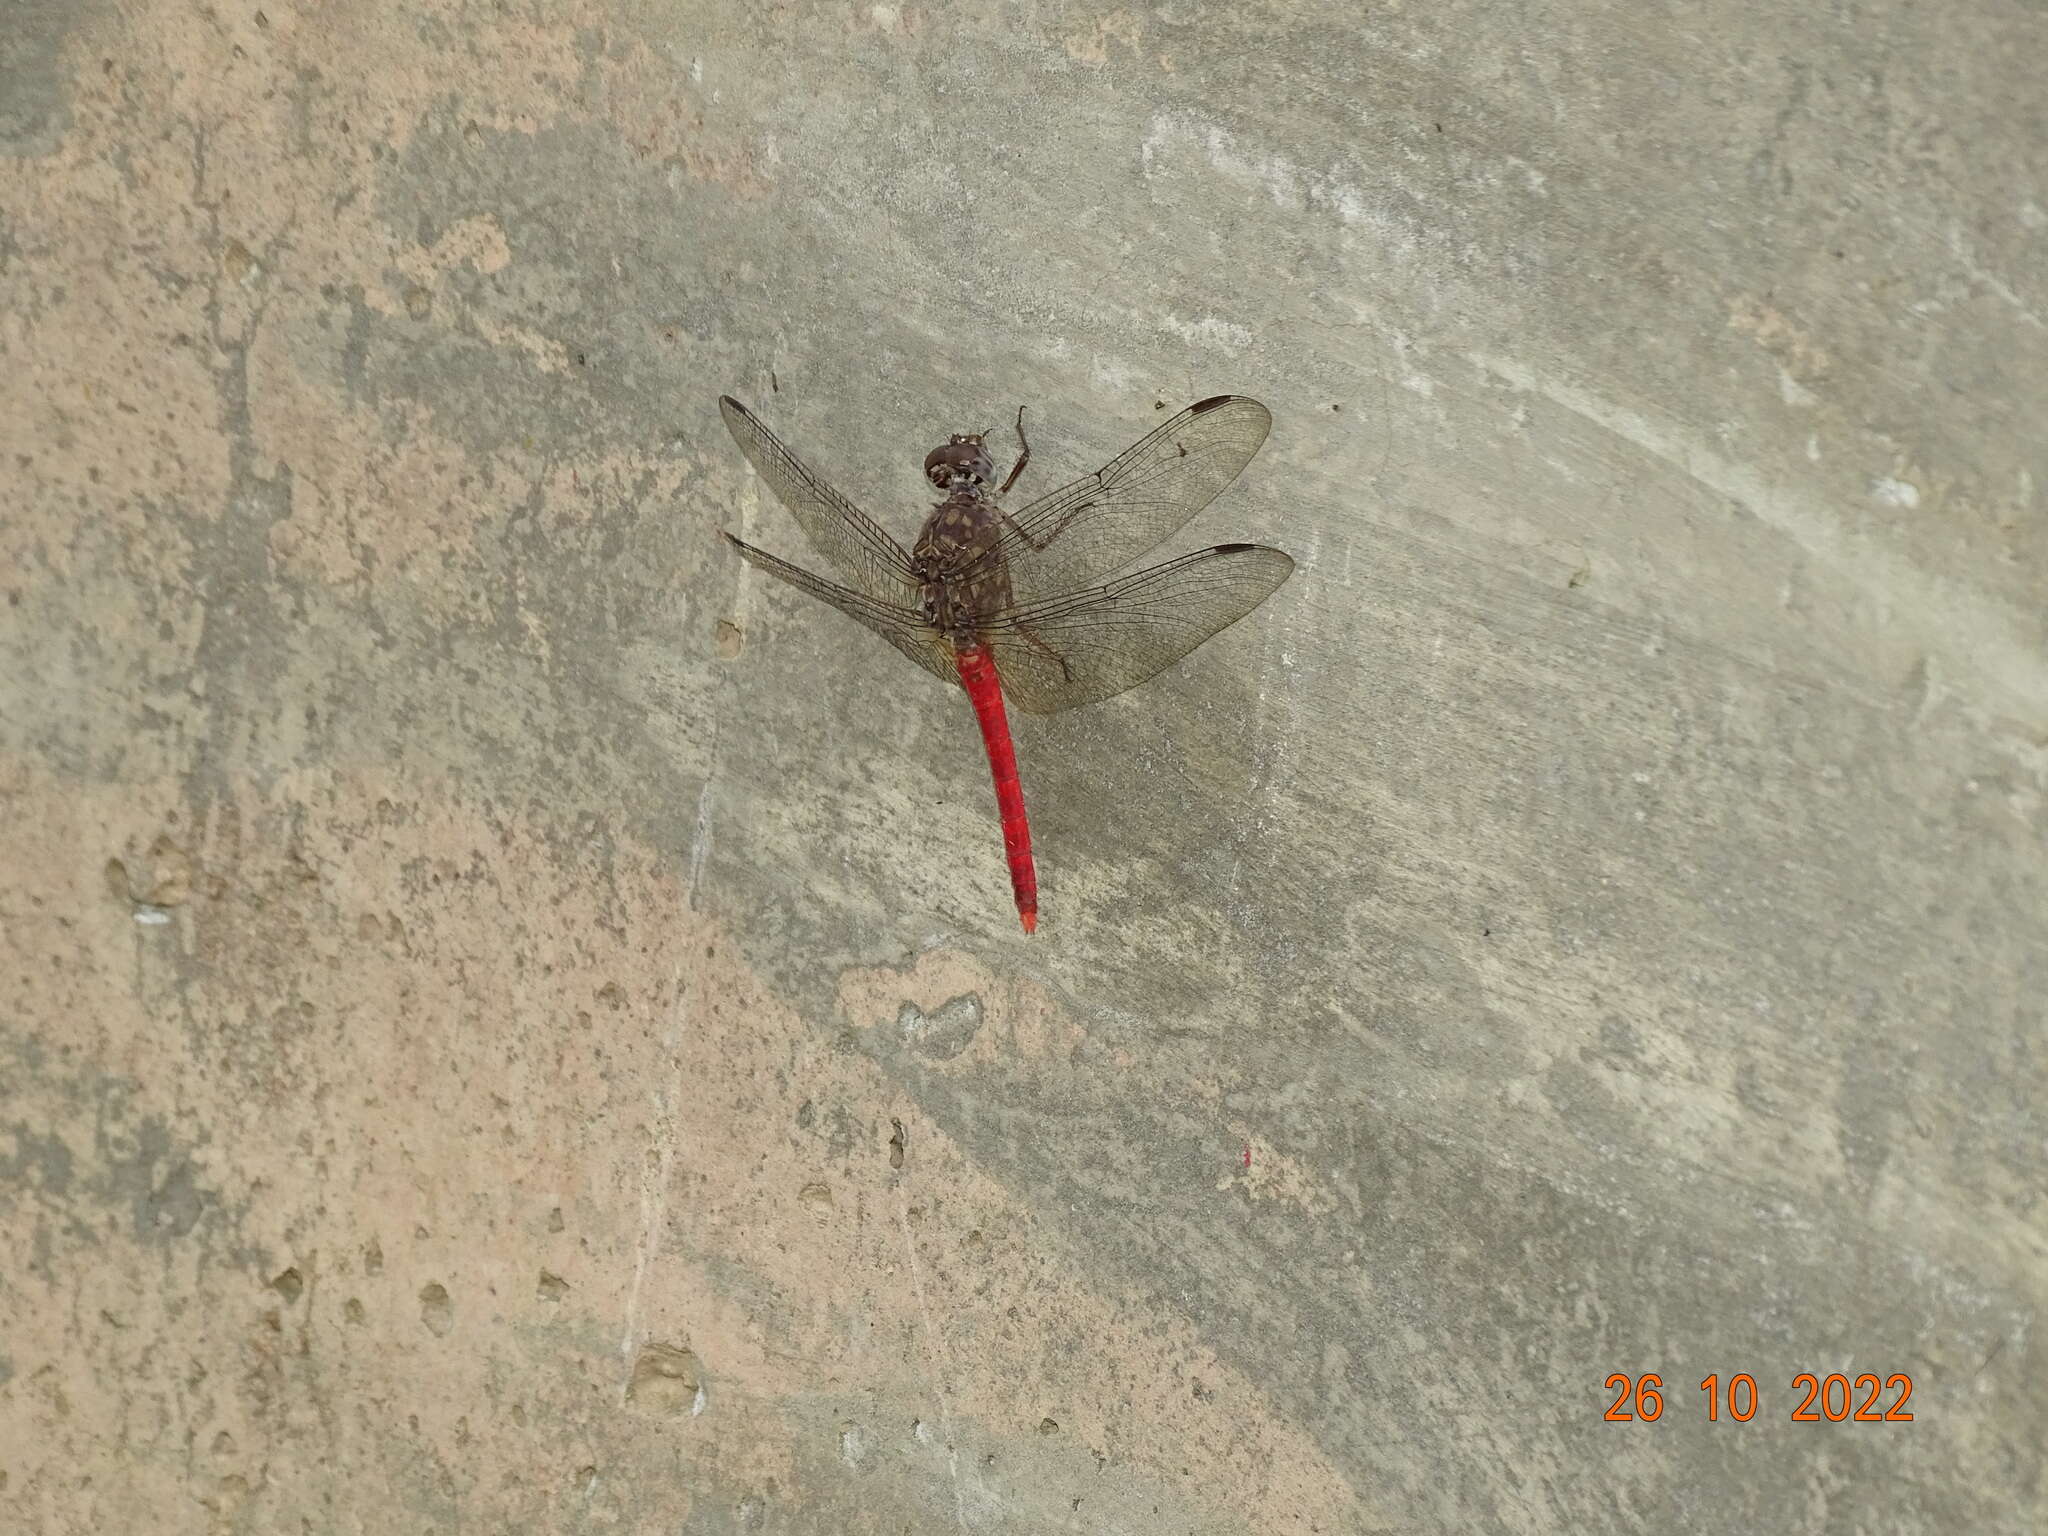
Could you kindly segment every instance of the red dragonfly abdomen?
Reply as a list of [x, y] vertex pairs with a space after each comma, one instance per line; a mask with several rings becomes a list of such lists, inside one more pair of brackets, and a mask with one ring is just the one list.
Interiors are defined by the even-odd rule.
[[990, 654], [979, 645], [958, 646], [955, 656], [960, 678], [975, 710], [991, 768], [1016, 906], [1025, 932], [1034, 932], [1037, 912], [1036, 881], [1029, 830], [999, 678]]

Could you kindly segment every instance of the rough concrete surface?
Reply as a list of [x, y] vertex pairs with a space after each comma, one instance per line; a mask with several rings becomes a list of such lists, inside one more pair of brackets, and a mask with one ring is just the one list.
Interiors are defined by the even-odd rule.
[[[1148, 6], [13, 0], [0, 62], [0, 1527], [40, 1532], [2034, 1532], [2048, 1527], [2048, 1152], [2042, 999], [2047, 980], [2048, 12], [2035, 0], [1780, 6], [1166, 3]], [[1255, 615], [1131, 695], [1015, 727], [1040, 856], [1042, 927], [1019, 933], [970, 710], [868, 633], [742, 566], [717, 531], [811, 557], [720, 426], [731, 391], [903, 537], [923, 514], [925, 449], [1029, 407], [1039, 491], [1096, 465], [1175, 406], [1233, 390], [1272, 407], [1271, 442], [1175, 547], [1257, 538], [1294, 553], [1296, 577]], [[1869, 1375], [1912, 1422], [1794, 1422], [1798, 1373]], [[1662, 1379], [1662, 1418], [1610, 1423], [1613, 1374]], [[1708, 1422], [1702, 1379], [1754, 1378], [1755, 1417]]]

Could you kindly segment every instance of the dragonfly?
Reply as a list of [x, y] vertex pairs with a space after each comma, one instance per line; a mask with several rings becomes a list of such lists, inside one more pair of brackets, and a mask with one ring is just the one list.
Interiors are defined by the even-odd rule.
[[828, 580], [728, 534], [723, 535], [751, 565], [838, 609], [943, 681], [963, 687], [974, 710], [991, 769], [1014, 901], [1026, 934], [1035, 931], [1038, 909], [1036, 871], [1005, 701], [1029, 715], [1048, 715], [1111, 698], [1145, 681], [1257, 607], [1289, 578], [1294, 561], [1282, 550], [1248, 543], [1221, 543], [1123, 576], [1112, 575], [1171, 537], [1233, 481], [1265, 441], [1272, 421], [1266, 406], [1246, 396], [1218, 395], [1189, 406], [1101, 467], [1011, 513], [1001, 505], [1031, 459], [1020, 406], [1015, 429], [1021, 452], [999, 487], [985, 432], [953, 434], [924, 458], [924, 477], [940, 496], [909, 549], [799, 459], [740, 401], [721, 396], [720, 409], [733, 439], [839, 580]]

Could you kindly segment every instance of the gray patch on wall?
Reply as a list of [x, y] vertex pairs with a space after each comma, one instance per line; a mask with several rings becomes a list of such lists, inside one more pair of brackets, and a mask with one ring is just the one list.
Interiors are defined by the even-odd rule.
[[0, 26], [0, 155], [31, 159], [52, 153], [70, 125], [69, 82], [63, 58], [66, 35], [100, 10], [97, 5], [78, 5], [59, 0], [11, 0], [4, 26]]

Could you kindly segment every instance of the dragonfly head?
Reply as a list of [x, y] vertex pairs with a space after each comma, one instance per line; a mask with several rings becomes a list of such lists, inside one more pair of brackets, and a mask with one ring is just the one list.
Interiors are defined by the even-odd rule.
[[934, 487], [944, 491], [951, 491], [963, 482], [985, 487], [994, 477], [994, 466], [985, 448], [983, 434], [956, 435], [944, 446], [934, 449], [925, 460], [925, 475]]

